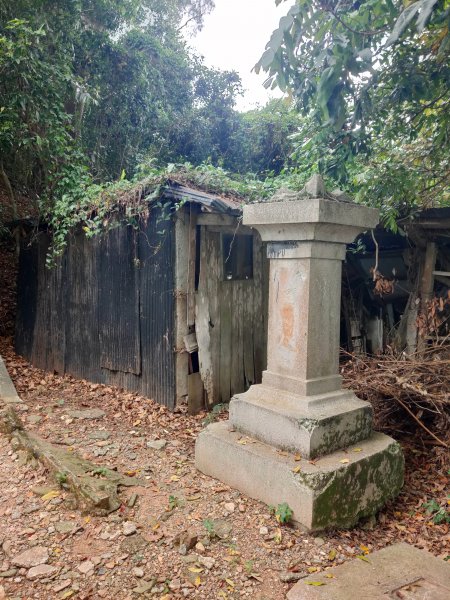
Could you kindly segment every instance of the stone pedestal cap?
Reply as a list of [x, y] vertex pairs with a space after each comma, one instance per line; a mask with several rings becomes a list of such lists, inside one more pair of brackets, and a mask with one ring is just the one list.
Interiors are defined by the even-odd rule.
[[351, 202], [336, 200], [330, 194], [329, 198], [305, 196], [305, 192], [287, 192], [279, 194], [271, 201], [246, 205], [243, 212], [243, 223], [257, 229], [261, 235], [263, 241], [325, 241], [339, 243], [352, 243], [359, 233], [375, 227], [379, 221], [379, 210], [368, 207]]

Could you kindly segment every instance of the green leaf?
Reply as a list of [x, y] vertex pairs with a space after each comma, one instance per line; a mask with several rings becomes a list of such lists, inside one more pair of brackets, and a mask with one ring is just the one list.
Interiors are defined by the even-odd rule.
[[387, 47], [397, 42], [410, 23], [416, 15], [420, 9], [422, 4], [421, 0], [417, 0], [417, 1], [410, 5], [401, 12], [387, 41], [385, 45]]
[[416, 26], [419, 33], [422, 32], [429, 19], [438, 0], [422, 0], [420, 10], [420, 14], [417, 20]]
[[267, 70], [270, 65], [273, 61], [275, 54], [274, 50], [272, 48], [268, 48], [263, 54], [255, 67], [256, 74], [257, 73], [259, 73], [260, 68]]

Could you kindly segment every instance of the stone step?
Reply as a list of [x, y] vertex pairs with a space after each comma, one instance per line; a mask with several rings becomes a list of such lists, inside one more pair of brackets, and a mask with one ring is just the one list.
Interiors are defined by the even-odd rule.
[[375, 514], [388, 500], [398, 494], [403, 484], [404, 460], [400, 446], [392, 438], [380, 433], [374, 433], [360, 444], [356, 451], [337, 451], [311, 463], [304, 459], [296, 461], [294, 455], [285, 455], [275, 448], [251, 438], [244, 437], [238, 431], [230, 431], [229, 421], [209, 425], [196, 439], [196, 467], [205, 474], [214, 477], [249, 496], [274, 506], [286, 502], [293, 511], [293, 518], [299, 524], [309, 530], [315, 531], [331, 527], [350, 528], [361, 518]]
[[[385, 600], [402, 598], [406, 600], [448, 600], [450, 596], [450, 565], [426, 551], [418, 549], [405, 543], [398, 543], [368, 555], [364, 561], [357, 559], [319, 573], [315, 573], [298, 582], [287, 595], [287, 600], [346, 600], [359, 597], [369, 600]], [[356, 591], [361, 590], [361, 595]]]
[[348, 390], [339, 390], [331, 393], [314, 396], [304, 397], [262, 385], [252, 385], [248, 391], [233, 398], [230, 404], [230, 424], [237, 430], [266, 443], [288, 451], [297, 452], [306, 458], [315, 458], [349, 446], [369, 437], [372, 431], [372, 408], [370, 404], [357, 398], [354, 393]]

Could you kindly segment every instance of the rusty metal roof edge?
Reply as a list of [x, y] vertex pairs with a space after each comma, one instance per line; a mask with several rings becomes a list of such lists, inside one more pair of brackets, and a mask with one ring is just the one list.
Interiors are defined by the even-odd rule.
[[164, 187], [163, 195], [169, 199], [180, 200], [186, 199], [187, 201], [199, 204], [216, 212], [239, 216], [242, 212], [242, 202], [231, 198], [227, 198], [205, 192], [182, 185], [176, 182], [172, 182], [169, 180]]

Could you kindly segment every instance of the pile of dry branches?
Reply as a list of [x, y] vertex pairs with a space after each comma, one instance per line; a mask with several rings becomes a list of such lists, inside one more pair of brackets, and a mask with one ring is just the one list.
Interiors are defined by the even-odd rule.
[[348, 359], [342, 369], [345, 386], [351, 388], [362, 399], [369, 401], [374, 406], [375, 427], [397, 433], [422, 433], [424, 439], [445, 447], [450, 447], [450, 355], [441, 348], [429, 349], [425, 354], [410, 357], [386, 355], [372, 357], [347, 355]]

